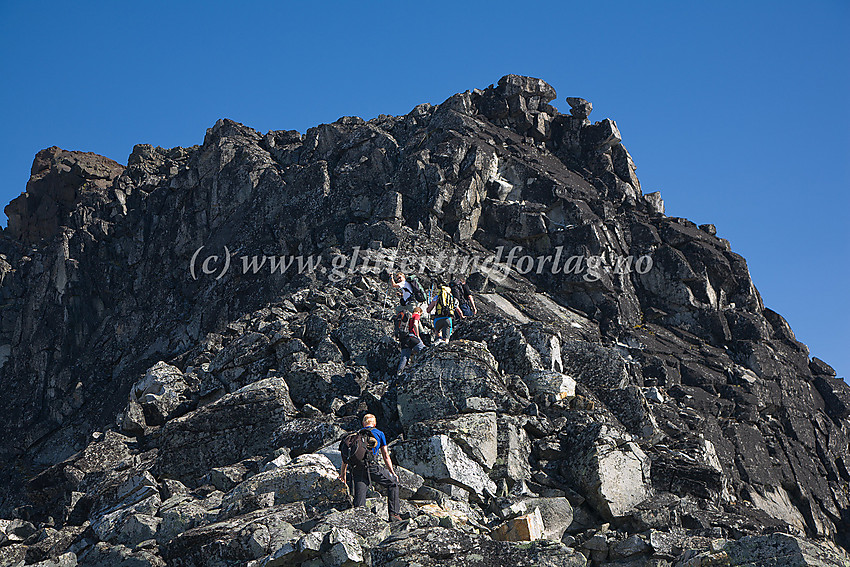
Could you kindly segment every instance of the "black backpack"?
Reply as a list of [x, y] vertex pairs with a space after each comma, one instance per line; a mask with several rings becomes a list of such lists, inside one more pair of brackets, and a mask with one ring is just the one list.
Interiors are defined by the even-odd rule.
[[377, 441], [372, 433], [370, 428], [363, 428], [357, 432], [347, 435], [340, 443], [339, 448], [343, 461], [353, 468], [366, 468], [368, 464], [374, 460], [374, 456], [372, 450], [377, 445]]
[[424, 289], [418, 280], [415, 276], [409, 276], [406, 281], [410, 283], [413, 290], [413, 295], [418, 302], [424, 302], [426, 299], [426, 295]]
[[402, 310], [396, 316], [394, 325], [395, 337], [400, 341], [404, 341], [409, 335], [409, 327], [411, 316], [409, 312]]
[[453, 295], [459, 304], [462, 305], [468, 304], [468, 300], [464, 293], [463, 285], [460, 281], [454, 280], [456, 281], [451, 282], [450, 286]]

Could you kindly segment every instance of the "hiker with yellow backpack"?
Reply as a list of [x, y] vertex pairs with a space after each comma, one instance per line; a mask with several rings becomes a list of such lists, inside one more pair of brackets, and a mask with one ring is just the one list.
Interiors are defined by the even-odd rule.
[[451, 288], [438, 280], [436, 283], [436, 295], [427, 307], [427, 312], [430, 313], [434, 312], [433, 327], [436, 337], [436, 339], [433, 344], [447, 343], [453, 330], [452, 323], [452, 318], [455, 312], [462, 318], [466, 318], [465, 317], [452, 293]]

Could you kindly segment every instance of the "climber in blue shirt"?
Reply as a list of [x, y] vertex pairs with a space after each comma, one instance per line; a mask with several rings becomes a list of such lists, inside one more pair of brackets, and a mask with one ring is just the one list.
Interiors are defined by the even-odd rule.
[[[364, 506], [369, 485], [372, 480], [387, 488], [389, 516], [390, 521], [401, 521], [400, 512], [398, 478], [396, 474], [389, 454], [385, 434], [376, 428], [376, 417], [372, 414], [366, 414], [362, 420], [363, 428], [369, 429], [377, 442], [372, 449], [373, 456], [367, 467], [352, 467], [352, 474], [354, 481], [354, 507]], [[346, 477], [348, 463], [344, 460], [340, 469], [339, 478], [346, 483]], [[378, 466], [377, 457], [380, 452], [386, 467]]]

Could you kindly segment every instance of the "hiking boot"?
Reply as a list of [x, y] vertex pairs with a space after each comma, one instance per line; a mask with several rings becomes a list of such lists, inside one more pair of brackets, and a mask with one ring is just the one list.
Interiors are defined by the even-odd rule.
[[389, 521], [392, 522], [397, 522], [402, 521], [402, 518], [398, 515], [390, 515], [389, 517]]

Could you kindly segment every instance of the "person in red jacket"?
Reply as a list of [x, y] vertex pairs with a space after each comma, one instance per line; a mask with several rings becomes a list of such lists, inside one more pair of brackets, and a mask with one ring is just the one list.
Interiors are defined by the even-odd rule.
[[422, 312], [421, 307], [417, 306], [413, 310], [410, 320], [407, 336], [400, 339], [401, 355], [399, 366], [396, 373], [397, 376], [403, 372], [409, 360], [413, 354], [417, 354], [426, 348], [420, 336], [420, 320]]

